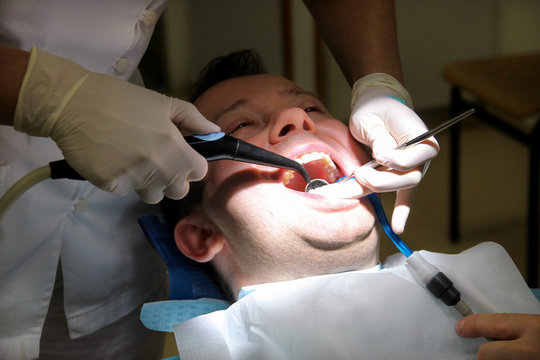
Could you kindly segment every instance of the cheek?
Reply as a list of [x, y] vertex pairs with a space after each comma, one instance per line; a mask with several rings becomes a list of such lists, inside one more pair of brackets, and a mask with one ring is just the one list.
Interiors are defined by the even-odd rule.
[[228, 161], [216, 161], [214, 162], [209, 162], [207, 177], [208, 177], [208, 184], [211, 186], [218, 184], [222, 181], [222, 179], [228, 175], [226, 171], [227, 167]]
[[224, 187], [229, 186], [228, 183], [230, 183], [240, 174], [250, 168], [249, 164], [237, 161], [227, 160], [220, 160], [218, 161], [210, 162], [209, 164], [207, 176], [207, 189], [210, 194], [214, 193], [220, 188]]
[[317, 135], [323, 138], [332, 139], [336, 142], [340, 143], [344, 145], [348, 145], [352, 137], [348, 128], [345, 124], [338, 120], [334, 119], [327, 119], [316, 123]]
[[353, 153], [354, 157], [356, 158], [363, 164], [371, 160], [371, 157], [361, 143], [360, 143], [354, 138], [345, 124], [340, 121], [334, 119], [332, 120], [322, 121], [317, 123], [317, 128], [321, 137], [329, 144], [334, 144], [334, 146], [340, 146]]
[[251, 164], [241, 162], [225, 160], [210, 163], [206, 182], [204, 200], [207, 205], [208, 210], [212, 212], [224, 210], [232, 214], [241, 214], [243, 210], [253, 211], [262, 199], [259, 195], [260, 184], [266, 184], [264, 177], [256, 166]]
[[[272, 217], [273, 211], [271, 204], [267, 203], [268, 197], [263, 195], [258, 187], [257, 186], [246, 189], [244, 188], [234, 192], [234, 196], [222, 196], [224, 192], [221, 192], [214, 197], [211, 202], [207, 203], [207, 210], [213, 220], [220, 228], [226, 237], [233, 244], [242, 244], [247, 247], [245, 243], [246, 239], [256, 239], [263, 238], [268, 230], [269, 221]], [[276, 222], [270, 221], [273, 225]]]
[[208, 172], [206, 178], [206, 182], [204, 194], [204, 202], [207, 206], [208, 210], [212, 213], [219, 208], [222, 208], [230, 196], [231, 186], [227, 184], [226, 179], [234, 174], [235, 164], [231, 161], [218, 161], [209, 163]]
[[269, 135], [268, 131], [265, 127], [264, 129], [260, 128], [257, 132], [245, 138], [243, 138], [243, 140], [253, 145], [263, 148], [268, 148], [269, 143], [268, 139]]
[[368, 152], [368, 148], [366, 147], [355, 139], [349, 134], [344, 140], [343, 144], [347, 149], [351, 150], [354, 155], [360, 162], [360, 164], [364, 164], [368, 162], [372, 159]]

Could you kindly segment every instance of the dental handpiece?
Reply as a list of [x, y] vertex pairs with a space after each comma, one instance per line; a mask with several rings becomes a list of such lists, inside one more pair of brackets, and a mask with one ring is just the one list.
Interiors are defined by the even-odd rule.
[[300, 163], [270, 151], [230, 136], [222, 132], [205, 135], [194, 135], [185, 137], [185, 140], [199, 153], [206, 158], [207, 161], [221, 160], [226, 159], [244, 162], [297, 171], [309, 184], [310, 178], [306, 170]]
[[[309, 184], [310, 178], [305, 168], [299, 163], [293, 160], [227, 135], [221, 132], [204, 135], [195, 135], [184, 137], [188, 144], [208, 161], [225, 160], [225, 159], [238, 161], [297, 171]], [[49, 163], [52, 179], [61, 179], [65, 178], [77, 180], [85, 180], [82, 176], [75, 171], [65, 160], [59, 160]]]

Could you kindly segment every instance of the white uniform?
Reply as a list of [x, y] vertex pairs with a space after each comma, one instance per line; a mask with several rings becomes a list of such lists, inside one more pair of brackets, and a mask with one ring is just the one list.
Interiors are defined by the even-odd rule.
[[[160, 260], [145, 239], [135, 220], [140, 216], [155, 211], [145, 204], [133, 193], [124, 197], [118, 197], [102, 191], [85, 181], [63, 180], [46, 180], [27, 191], [6, 213], [0, 223], [0, 358], [34, 358], [38, 356], [41, 332], [53, 289], [59, 258], [63, 269], [64, 297], [64, 308], [71, 338], [82, 337], [104, 327], [131, 312], [163, 284]], [[74, 61], [92, 71], [111, 74], [127, 80], [133, 75], [150, 39], [156, 21], [164, 9], [166, 0], [100, 0], [76, 2], [71, 0], [0, 0], [0, 43], [28, 51], [33, 46]], [[0, 126], [0, 196], [21, 177], [31, 171], [63, 156], [53, 141], [47, 138], [32, 137], [15, 131], [12, 127]]]

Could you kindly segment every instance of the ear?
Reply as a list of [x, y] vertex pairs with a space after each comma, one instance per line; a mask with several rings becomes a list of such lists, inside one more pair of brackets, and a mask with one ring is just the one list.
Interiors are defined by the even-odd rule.
[[218, 252], [220, 252], [224, 245], [224, 236], [218, 227], [209, 219], [203, 215], [197, 214], [185, 216], [175, 227], [174, 232], [175, 242], [179, 250], [186, 256], [198, 262], [207, 262], [213, 259]]

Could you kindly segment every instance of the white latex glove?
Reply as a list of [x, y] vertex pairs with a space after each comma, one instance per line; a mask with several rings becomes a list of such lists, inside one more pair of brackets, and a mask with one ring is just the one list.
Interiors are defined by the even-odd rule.
[[395, 205], [391, 223], [394, 231], [399, 234], [403, 232], [414, 195], [414, 188], [421, 180], [429, 164], [429, 160], [433, 158], [438, 154], [439, 148], [437, 141], [432, 137], [416, 145], [403, 149], [395, 149], [400, 145], [427, 131], [427, 127], [411, 108], [400, 101], [400, 99], [412, 107], [410, 96], [403, 86], [394, 78], [386, 74], [370, 74], [358, 80], [353, 87], [352, 109], [349, 125], [351, 133], [357, 140], [371, 148], [373, 158], [384, 167], [376, 169], [365, 167], [360, 167], [354, 171], [356, 181], [350, 181], [329, 185], [317, 189], [313, 192], [328, 196], [332, 196], [348, 198], [357, 198], [367, 195], [372, 192], [384, 192], [397, 191]]
[[189, 181], [201, 180], [207, 172], [207, 161], [185, 142], [178, 128], [194, 133], [203, 134], [220, 131], [219, 127], [205, 119], [192, 104], [129, 83], [109, 75], [93, 73], [70, 61], [33, 48], [16, 107], [14, 122], [15, 129], [33, 136], [50, 137], [57, 143], [68, 163], [80, 174], [97, 187], [114, 194], [123, 195], [134, 189], [145, 202], [156, 203], [161, 200], [164, 194], [175, 199], [185, 196], [189, 188]]

